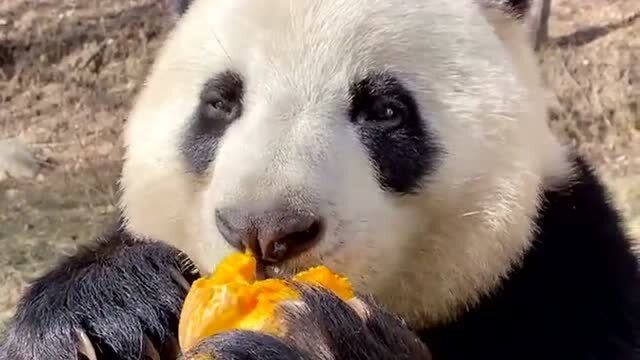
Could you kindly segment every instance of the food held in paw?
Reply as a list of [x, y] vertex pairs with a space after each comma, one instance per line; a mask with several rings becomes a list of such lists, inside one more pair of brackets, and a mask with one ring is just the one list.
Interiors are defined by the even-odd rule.
[[[256, 281], [256, 259], [249, 254], [234, 253], [221, 262], [210, 277], [200, 278], [193, 283], [184, 303], [179, 324], [179, 340], [182, 350], [186, 351], [203, 339], [222, 332], [234, 329], [261, 331], [277, 335], [279, 331], [277, 322], [273, 315], [279, 302], [286, 300], [295, 300], [300, 296], [285, 280], [271, 279]], [[293, 276], [294, 281], [310, 284], [328, 289], [345, 301], [355, 296], [349, 280], [334, 273], [324, 266], [316, 266]]]
[[328, 268], [324, 266], [317, 266], [296, 274], [293, 279], [297, 281], [317, 285], [330, 290], [343, 300], [348, 300], [355, 296], [351, 284], [347, 278], [336, 274]]

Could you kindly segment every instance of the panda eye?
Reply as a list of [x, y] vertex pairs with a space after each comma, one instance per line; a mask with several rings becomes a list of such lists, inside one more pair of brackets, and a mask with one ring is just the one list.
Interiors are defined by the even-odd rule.
[[226, 113], [230, 111], [229, 110], [227, 106], [225, 101], [220, 99], [215, 99], [207, 102], [205, 106], [206, 106], [207, 113], [214, 115], [222, 113]]
[[225, 106], [224, 107], [225, 103], [221, 100], [216, 100], [218, 101], [210, 102], [209, 105], [211, 106], [215, 109], [221, 111], [226, 111]]
[[392, 128], [402, 124], [407, 115], [407, 111], [404, 105], [397, 100], [386, 98], [375, 100], [372, 107], [360, 115], [359, 122], [364, 125], [368, 125], [387, 128]]
[[205, 120], [214, 121], [230, 121], [234, 118], [236, 111], [237, 106], [231, 102], [221, 97], [217, 96], [212, 96], [211, 98], [204, 102], [201, 115], [203, 116]]
[[205, 83], [200, 95], [200, 101], [197, 110], [197, 120], [203, 132], [209, 133], [214, 129], [223, 130], [234, 121], [239, 118], [242, 112], [243, 82], [240, 75], [232, 71], [227, 71], [217, 75]]

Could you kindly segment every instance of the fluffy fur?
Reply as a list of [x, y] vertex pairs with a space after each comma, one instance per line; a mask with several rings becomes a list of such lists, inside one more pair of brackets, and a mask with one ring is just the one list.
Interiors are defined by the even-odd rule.
[[535, 220], [535, 234], [529, 250], [500, 286], [452, 323], [444, 324], [421, 331], [420, 335], [430, 347], [436, 359], [467, 359], [475, 356], [491, 359], [640, 359], [640, 294], [637, 259], [631, 251], [618, 215], [609, 203], [609, 196], [592, 171], [581, 158], [575, 158], [573, 180], [556, 189], [542, 188], [540, 210]]
[[[586, 164], [561, 146], [549, 131], [535, 60], [519, 20], [527, 1], [461, 0], [271, 0], [198, 0], [175, 5], [185, 10], [161, 50], [130, 115], [125, 132], [127, 150], [121, 181], [122, 228], [112, 239], [71, 258], [36, 283], [25, 296], [0, 352], [0, 359], [74, 359], [76, 343], [88, 357], [136, 359], [143, 354], [170, 359], [179, 305], [194, 274], [183, 269], [180, 249], [204, 274], [242, 242], [231, 242], [219, 231], [215, 216], [220, 209], [231, 209], [262, 225], [265, 215], [283, 208], [312, 215], [323, 224], [317, 244], [303, 254], [265, 268], [269, 277], [283, 277], [307, 266], [323, 264], [350, 277], [359, 292], [373, 295], [372, 300], [345, 304], [318, 289], [307, 290], [302, 301], [283, 308], [280, 317], [290, 331], [284, 339], [237, 331], [207, 340], [196, 352], [215, 355], [217, 359], [258, 358], [315, 359], [385, 358], [484, 359], [640, 359], [640, 325], [638, 265], [606, 191]], [[248, 231], [260, 234], [268, 229], [258, 225]], [[151, 283], [158, 296], [148, 297]], [[299, 321], [310, 316], [317, 321]]]
[[178, 314], [190, 283], [196, 276], [177, 250], [169, 246], [156, 242], [151, 243], [132, 238], [118, 226], [71, 258], [66, 259], [34, 283], [23, 296], [13, 321], [0, 347], [0, 360], [63, 360], [78, 359], [78, 347], [87, 355], [93, 354], [99, 359], [139, 359], [144, 352], [175, 355], [178, 347], [176, 342]]
[[[325, 237], [314, 249], [278, 269], [286, 272], [321, 262], [351, 277], [359, 289], [374, 292], [389, 308], [425, 325], [450, 319], [496, 285], [528, 247], [541, 186], [569, 174], [563, 151], [546, 128], [544, 107], [525, 33], [499, 8], [478, 6], [474, 1], [413, 1], [409, 7], [405, 1], [282, 1], [270, 2], [209, 0], [192, 3], [161, 51], [132, 112], [125, 135], [127, 152], [122, 179], [122, 203], [130, 231], [170, 243], [189, 254], [199, 268], [206, 272], [233, 249], [216, 230], [214, 210], [237, 205], [257, 213], [282, 204], [316, 213], [326, 219]], [[349, 125], [350, 85], [373, 70], [397, 74], [418, 105], [422, 120], [444, 159], [420, 179], [419, 193], [409, 196], [394, 196], [380, 187], [372, 161], [356, 130]], [[205, 174], [194, 174], [180, 149], [207, 80], [230, 69], [244, 76], [243, 115], [216, 140], [215, 158]]]

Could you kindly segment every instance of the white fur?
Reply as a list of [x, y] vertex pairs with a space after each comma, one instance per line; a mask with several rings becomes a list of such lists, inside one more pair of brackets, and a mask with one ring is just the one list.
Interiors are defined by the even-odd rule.
[[[545, 108], [538, 83], [536, 66], [523, 28], [499, 11], [470, 0], [196, 0], [166, 41], [132, 111], [125, 133], [128, 148], [121, 183], [123, 191], [122, 204], [131, 231], [176, 245], [188, 254], [203, 271], [211, 270], [220, 259], [232, 250], [215, 228], [214, 209], [237, 204], [265, 210], [284, 198], [327, 219], [326, 235], [314, 249], [287, 264], [290, 269], [322, 263], [351, 277], [360, 290], [374, 293], [391, 309], [424, 326], [449, 319], [493, 288], [528, 247], [540, 188], [568, 175], [564, 152], [546, 127]], [[425, 181], [421, 194], [400, 198], [381, 191], [365, 149], [347, 120], [349, 83], [370, 69], [392, 71], [411, 89], [426, 121], [445, 150], [444, 162]], [[217, 156], [204, 179], [190, 175], [178, 148], [185, 126], [197, 104], [199, 90], [207, 79], [231, 66], [245, 78], [244, 114], [230, 126], [218, 147]]]

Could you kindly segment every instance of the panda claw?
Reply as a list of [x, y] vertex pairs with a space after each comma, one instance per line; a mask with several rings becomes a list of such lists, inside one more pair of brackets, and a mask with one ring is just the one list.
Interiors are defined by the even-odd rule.
[[78, 330], [77, 335], [79, 340], [78, 349], [79, 353], [85, 356], [89, 360], [98, 360], [94, 347], [90, 340], [86, 334], [83, 330]]
[[186, 279], [177, 269], [171, 268], [170, 271], [171, 276], [184, 290], [188, 292], [190, 289], [190, 285], [188, 281]]
[[144, 348], [145, 350], [143, 355], [151, 360], [160, 360], [160, 356], [157, 350], [149, 338], [145, 336], [144, 339]]
[[180, 352], [180, 348], [177, 337], [173, 336], [170, 336], [164, 346], [165, 350], [171, 354], [179, 354]]

